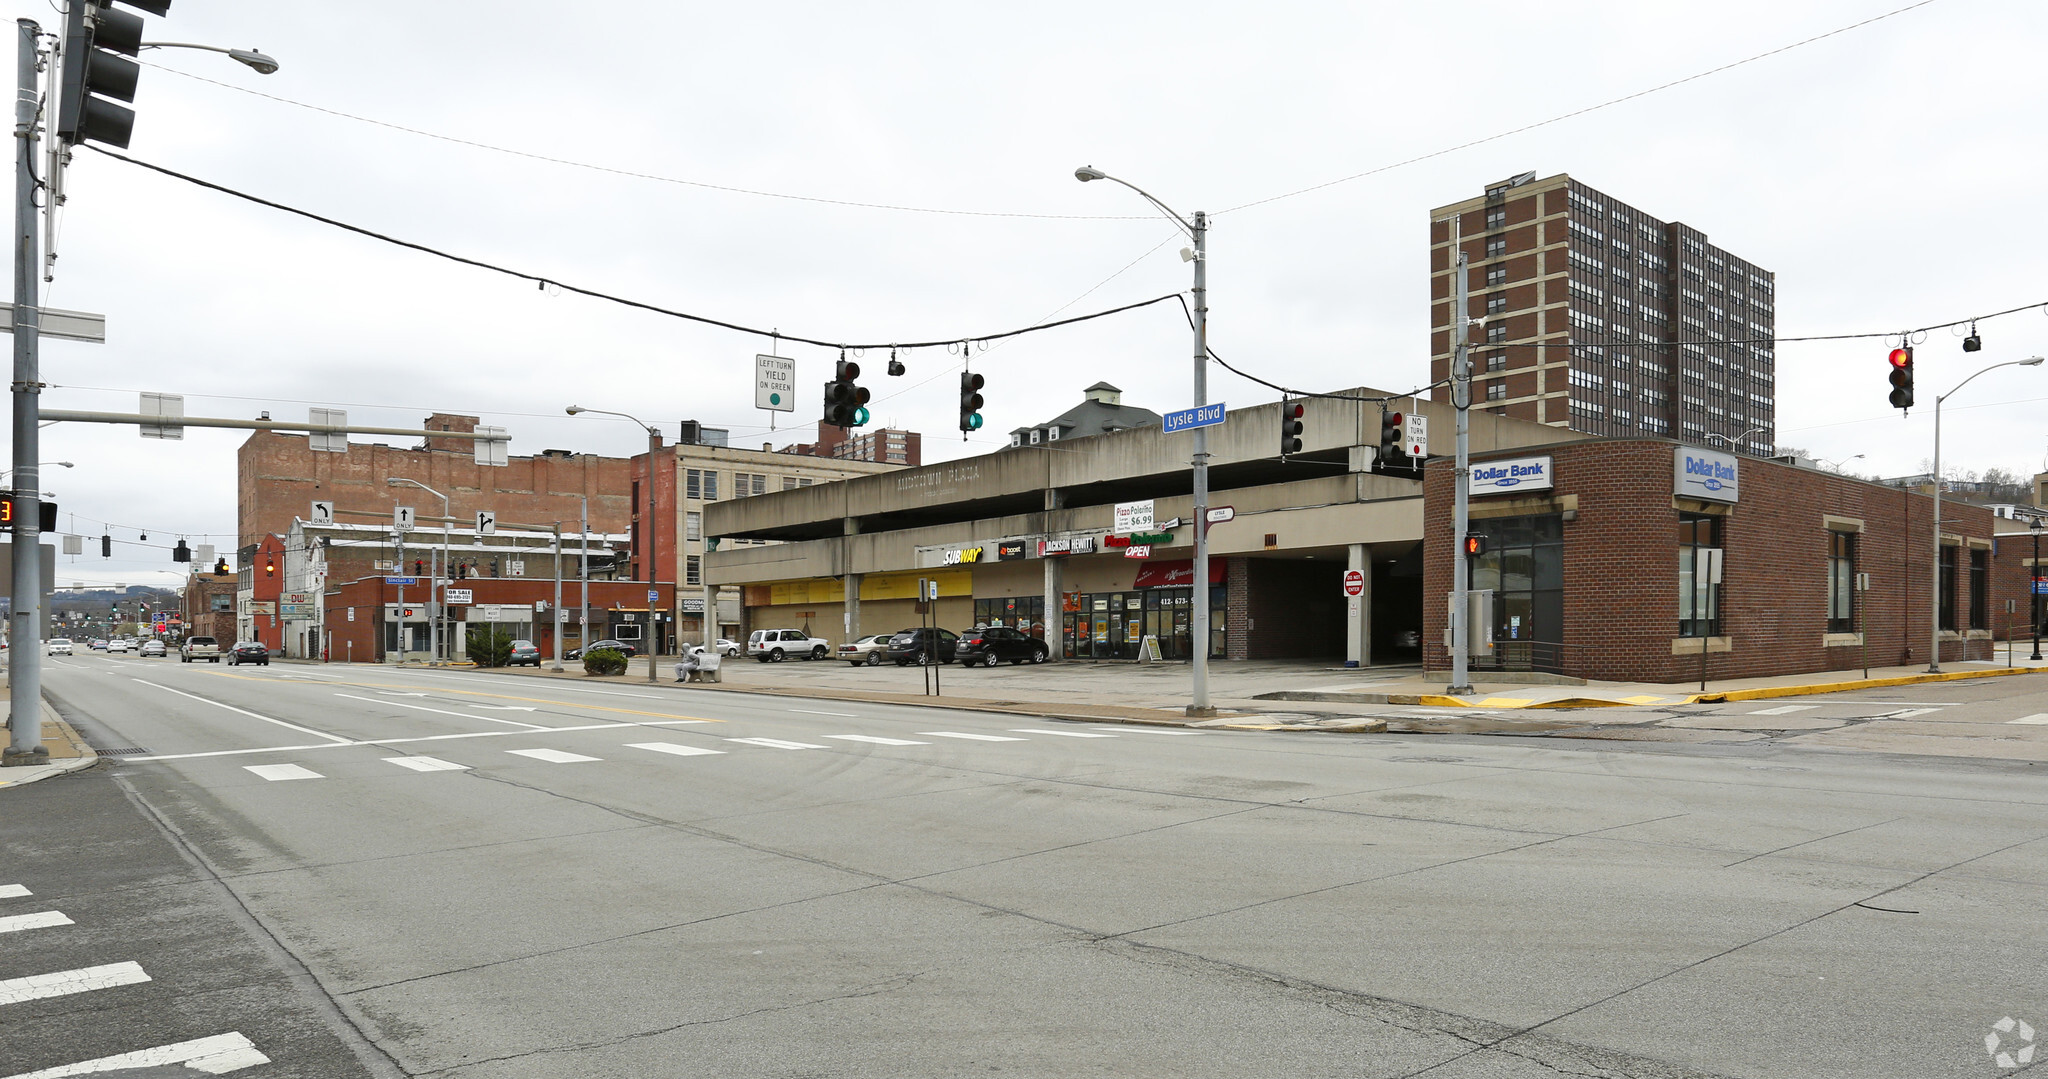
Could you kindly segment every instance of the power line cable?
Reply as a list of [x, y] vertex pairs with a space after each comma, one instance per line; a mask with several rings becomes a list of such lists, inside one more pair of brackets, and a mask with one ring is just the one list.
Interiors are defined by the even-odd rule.
[[1175, 298], [1175, 293], [1075, 317], [995, 333], [953, 335], [926, 341], [863, 343], [823, 340], [756, 328], [585, 288], [533, 273], [516, 270], [404, 240], [247, 193], [95, 146], [84, 144], [101, 155], [198, 186], [370, 238], [468, 266], [531, 281], [543, 288], [553, 288], [645, 311], [768, 338], [844, 350], [933, 347], [966, 341], [989, 342], [1119, 314]]

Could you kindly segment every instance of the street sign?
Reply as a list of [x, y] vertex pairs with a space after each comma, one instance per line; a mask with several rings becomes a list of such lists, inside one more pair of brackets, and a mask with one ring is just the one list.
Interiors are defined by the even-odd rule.
[[506, 575], [510, 577], [524, 577], [526, 568], [524, 560], [515, 559], [507, 561]]
[[334, 503], [330, 501], [312, 501], [311, 506], [311, 515], [308, 522], [315, 525], [334, 525]]
[[496, 528], [495, 511], [477, 511], [475, 515], [476, 523], [476, 530], [479, 534], [486, 535], [495, 534]]
[[2048, 595], [2048, 579], [2038, 578], [2034, 580], [2034, 586], [2033, 590], [2035, 595]]
[[[101, 343], [105, 341], [105, 315], [101, 314], [63, 310], [45, 307], [38, 310], [38, 336]], [[8, 303], [0, 303], [0, 332], [12, 333], [14, 327], [13, 306]]]
[[[310, 431], [309, 436], [309, 450], [319, 452], [333, 452], [346, 453], [348, 449], [348, 437], [346, 432]], [[347, 412], [343, 410], [314, 407], [309, 409], [309, 424], [347, 427]]]
[[[182, 395], [144, 392], [140, 394], [139, 412], [144, 415], [172, 419], [182, 418], [184, 414], [184, 399]], [[161, 425], [141, 424], [138, 429], [141, 437], [163, 439], [181, 439], [185, 436], [183, 424], [170, 423]]]
[[1411, 411], [1405, 414], [1404, 452], [1408, 457], [1419, 460], [1427, 456], [1427, 417]]
[[402, 586], [412, 586], [418, 584], [418, 579], [413, 577], [388, 576], [384, 579], [385, 583]]
[[394, 508], [394, 530], [404, 532], [412, 530], [415, 526], [415, 512], [413, 507], [405, 506], [399, 506]]
[[792, 358], [756, 354], [756, 408], [777, 411], [795, 411], [795, 364]]
[[1220, 424], [1225, 420], [1225, 403], [1218, 403], [1167, 413], [1162, 418], [1163, 432], [1168, 433]]
[[1114, 504], [1114, 519], [1113, 532], [1117, 534], [1126, 534], [1134, 532], [1152, 530], [1154, 521], [1154, 502], [1150, 500], [1140, 502], [1120, 503]]
[[1211, 524], [1227, 522], [1234, 518], [1234, 507], [1227, 506], [1208, 508], [1205, 517], [1207, 522]]
[[448, 604], [469, 604], [473, 602], [473, 589], [465, 588], [451, 588], [445, 589], [445, 599]]
[[647, 595], [648, 600], [650, 604], [658, 602], [659, 596], [658, 591], [650, 590]]
[[1364, 579], [1362, 573], [1356, 570], [1351, 570], [1346, 572], [1343, 579], [1343, 592], [1348, 597], [1358, 597], [1362, 595], [1364, 590]]

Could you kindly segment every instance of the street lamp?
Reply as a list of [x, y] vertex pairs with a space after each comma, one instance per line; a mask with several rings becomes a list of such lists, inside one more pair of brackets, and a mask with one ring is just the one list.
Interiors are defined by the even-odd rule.
[[1940, 577], [1941, 549], [1941, 409], [1943, 402], [1977, 377], [1991, 370], [2006, 366], [2040, 366], [2044, 361], [2043, 357], [2037, 356], [2021, 360], [1992, 364], [1975, 372], [1960, 382], [1947, 393], [1937, 397], [1935, 407], [1933, 471], [1933, 510], [1930, 623], [1930, 658], [1929, 673], [1941, 673], [1939, 648], [1941, 583]]
[[[67, 468], [75, 468], [74, 462], [64, 461], [54, 461], [52, 462], [38, 462], [39, 466], [52, 464]], [[0, 477], [13, 474], [14, 469], [10, 469], [0, 470]]]
[[[446, 587], [444, 581], [449, 572], [449, 501], [447, 496], [418, 481], [400, 477], [387, 477], [387, 485], [394, 486], [410, 485], [440, 498], [442, 505], [443, 540], [440, 571], [429, 579], [429, 609], [433, 612], [430, 622], [430, 650], [436, 663], [441, 659], [441, 624], [446, 615]], [[440, 607], [435, 609], [435, 596], [437, 589], [441, 595]], [[401, 662], [405, 642], [400, 641]], [[451, 659], [453, 650], [452, 645], [449, 649]]]
[[[1216, 714], [1209, 700], [1208, 669], [1211, 610], [1207, 542], [1208, 460], [1206, 427], [1196, 427], [1193, 432], [1192, 460], [1193, 500], [1191, 522], [1194, 529], [1192, 645], [1192, 701], [1186, 712], [1190, 717], [1204, 717]], [[1176, 223], [1192, 239], [1192, 246], [1181, 251], [1183, 261], [1193, 262], [1193, 405], [1199, 409], [1206, 404], [1207, 347], [1206, 342], [1206, 213], [1197, 210], [1190, 221], [1142, 189], [1091, 166], [1081, 166], [1074, 174], [1078, 181], [1111, 180], [1134, 191]]]
[[1835, 471], [1840, 472], [1842, 466], [1846, 461], [1860, 459], [1862, 459], [1867, 455], [1859, 453], [1848, 457], [1837, 459], [1822, 459], [1822, 463], [1826, 464]]
[[229, 48], [202, 44], [167, 42], [141, 42], [138, 49], [169, 48], [182, 48], [209, 51], [224, 54], [264, 75], [274, 74], [280, 66], [276, 60], [258, 51]]
[[2041, 575], [2039, 549], [2041, 535], [2048, 524], [2039, 516], [2034, 516], [2029, 524], [2033, 542], [2033, 556], [2029, 574], [2030, 606], [2030, 617], [2033, 623], [2033, 650], [2029, 661], [2042, 661], [2041, 642], [2040, 588]]
[[[648, 664], [647, 677], [650, 683], [658, 681], [656, 670], [656, 654], [658, 650], [660, 629], [656, 619], [656, 602], [658, 573], [655, 555], [656, 515], [656, 459], [662, 447], [659, 429], [627, 413], [571, 405], [565, 410], [571, 416], [586, 412], [610, 415], [626, 419], [643, 427], [649, 435], [648, 473], [646, 485], [647, 501], [643, 532], [645, 547], [643, 559], [650, 587], [649, 604]], [[589, 649], [586, 625], [583, 648]]]
[[1717, 433], [1707, 433], [1704, 437], [1708, 439], [1719, 440], [1727, 444], [1730, 449], [1740, 452], [1742, 444], [1750, 435], [1769, 430], [1767, 427], [1755, 427], [1741, 433], [1733, 439]]

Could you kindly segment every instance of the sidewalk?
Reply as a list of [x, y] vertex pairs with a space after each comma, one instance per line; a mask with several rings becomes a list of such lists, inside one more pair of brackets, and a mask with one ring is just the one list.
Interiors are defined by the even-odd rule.
[[78, 732], [62, 720], [48, 702], [42, 704], [42, 728], [39, 742], [49, 753], [49, 763], [31, 766], [0, 768], [0, 789], [21, 785], [89, 767], [98, 761], [98, 756]]

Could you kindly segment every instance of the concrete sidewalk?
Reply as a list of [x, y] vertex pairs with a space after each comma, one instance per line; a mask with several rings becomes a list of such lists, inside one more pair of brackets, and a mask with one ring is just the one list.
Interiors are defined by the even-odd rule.
[[0, 768], [0, 788], [14, 787], [89, 767], [100, 758], [79, 733], [61, 718], [46, 700], [42, 706], [42, 728], [39, 742], [49, 753], [49, 763], [28, 766]]

